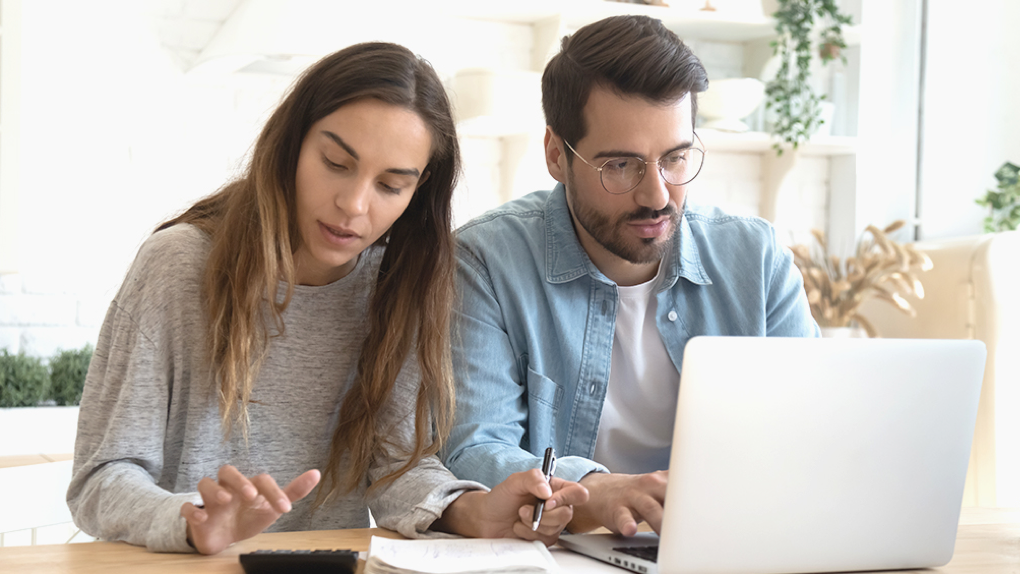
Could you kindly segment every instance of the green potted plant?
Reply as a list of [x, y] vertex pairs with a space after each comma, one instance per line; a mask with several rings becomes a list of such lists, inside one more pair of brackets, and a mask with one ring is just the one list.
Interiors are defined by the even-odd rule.
[[766, 108], [774, 112], [775, 118], [772, 124], [772, 134], [782, 141], [772, 145], [779, 156], [783, 153], [782, 143], [792, 144], [794, 149], [811, 136], [822, 122], [820, 104], [826, 95], [816, 95], [809, 82], [811, 62], [816, 52], [812, 36], [818, 26], [824, 26], [820, 32], [817, 53], [824, 64], [838, 58], [846, 59], [840, 54], [846, 45], [842, 32], [842, 26], [851, 24], [851, 18], [847, 15], [840, 13], [835, 0], [778, 0], [778, 8], [772, 15], [776, 22], [777, 39], [771, 43], [774, 53], [779, 59], [780, 65], [775, 78], [766, 85]]
[[81, 349], [59, 351], [50, 361], [50, 386], [49, 399], [53, 401], [59, 406], [77, 406], [80, 402], [88, 369], [93, 353], [93, 348], [91, 344], [87, 344]]
[[29, 407], [36, 406], [45, 399], [49, 385], [49, 372], [40, 358], [28, 356], [24, 353], [11, 354], [5, 349], [0, 349], [0, 408]]
[[59, 351], [47, 359], [30, 356], [23, 352], [11, 353], [5, 349], [0, 349], [0, 457], [43, 454], [66, 455], [73, 451], [80, 400], [93, 350], [91, 343], [79, 349]]
[[984, 219], [984, 227], [986, 232], [1017, 230], [1020, 226], [1020, 167], [1009, 162], [1005, 162], [994, 175], [998, 183], [996, 190], [987, 190], [985, 197], [975, 200], [980, 205], [989, 208], [989, 216]]

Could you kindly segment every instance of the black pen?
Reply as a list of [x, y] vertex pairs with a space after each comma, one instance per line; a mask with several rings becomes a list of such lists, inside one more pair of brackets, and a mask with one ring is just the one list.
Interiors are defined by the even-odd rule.
[[[556, 463], [556, 456], [553, 447], [548, 447], [545, 452], [542, 467], [542, 473], [548, 483], [550, 481], [555, 471]], [[532, 531], [536, 531], [540, 523], [544, 509], [545, 501], [538, 502], [534, 509], [533, 516]]]

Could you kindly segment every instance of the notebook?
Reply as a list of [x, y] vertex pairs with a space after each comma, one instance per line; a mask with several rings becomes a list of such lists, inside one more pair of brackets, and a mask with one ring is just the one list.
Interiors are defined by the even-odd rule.
[[696, 337], [685, 347], [660, 545], [647, 560], [611, 550], [628, 545], [646, 546], [660, 542], [654, 532], [630, 539], [609, 535], [562, 535], [560, 545], [643, 574], [721, 573], [766, 574], [940, 567], [952, 558], [985, 361], [984, 343], [964, 340], [828, 339]]

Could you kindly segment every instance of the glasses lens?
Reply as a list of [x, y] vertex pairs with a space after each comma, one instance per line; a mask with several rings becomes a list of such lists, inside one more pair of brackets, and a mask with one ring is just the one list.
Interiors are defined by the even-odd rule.
[[616, 194], [624, 193], [632, 189], [640, 182], [645, 170], [645, 163], [635, 158], [622, 157], [609, 159], [601, 168], [601, 177], [603, 185], [608, 192]]
[[676, 152], [660, 159], [660, 171], [666, 182], [675, 185], [683, 185], [694, 179], [701, 169], [704, 159], [704, 151], [698, 148], [688, 148], [688, 149]]

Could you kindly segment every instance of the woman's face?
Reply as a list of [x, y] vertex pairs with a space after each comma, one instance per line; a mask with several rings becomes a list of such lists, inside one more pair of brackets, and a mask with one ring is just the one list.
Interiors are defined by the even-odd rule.
[[414, 111], [370, 98], [345, 105], [314, 124], [304, 138], [299, 157], [296, 176], [296, 211], [301, 243], [294, 256], [298, 285], [325, 285], [346, 276], [356, 265], [359, 254], [382, 236], [406, 209], [419, 184], [427, 178], [425, 171], [430, 154], [431, 137], [425, 123]]

